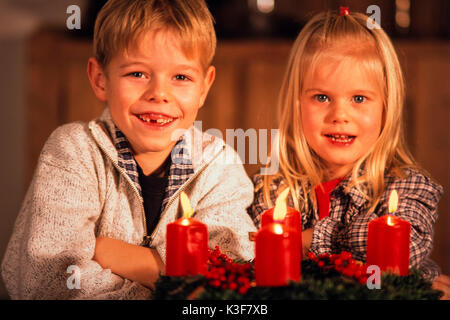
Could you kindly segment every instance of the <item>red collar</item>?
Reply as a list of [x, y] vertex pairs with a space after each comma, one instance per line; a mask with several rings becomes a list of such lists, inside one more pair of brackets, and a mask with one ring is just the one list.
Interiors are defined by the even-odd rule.
[[345, 177], [343, 177], [330, 181], [324, 182], [316, 187], [315, 189], [317, 200], [318, 207], [319, 211], [319, 220], [329, 215], [329, 211], [330, 195], [333, 190]]

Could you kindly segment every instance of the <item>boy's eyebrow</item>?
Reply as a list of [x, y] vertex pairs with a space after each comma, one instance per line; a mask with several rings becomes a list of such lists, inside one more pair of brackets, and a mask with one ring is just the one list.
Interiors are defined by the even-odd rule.
[[121, 69], [131, 66], [136, 65], [141, 65], [145, 66], [147, 64], [140, 62], [127, 62], [122, 64], [118, 67]]
[[199, 68], [189, 65], [185, 65], [184, 64], [176, 66], [179, 68], [192, 70], [195, 71], [199, 71]]
[[[120, 69], [123, 69], [132, 66], [147, 66], [147, 64], [143, 62], [134, 61], [132, 62], [126, 62], [119, 66]], [[189, 70], [195, 72], [200, 72], [200, 69], [196, 67], [185, 64], [182, 64], [175, 66], [175, 69], [180, 69]]]

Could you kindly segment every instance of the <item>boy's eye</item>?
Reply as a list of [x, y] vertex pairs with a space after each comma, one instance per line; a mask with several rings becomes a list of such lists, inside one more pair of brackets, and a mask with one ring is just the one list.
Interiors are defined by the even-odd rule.
[[175, 80], [184, 81], [188, 80], [190, 79], [186, 76], [181, 74], [179, 74], [175, 76]]
[[367, 98], [363, 96], [359, 95], [357, 95], [353, 97], [353, 100], [354, 102], [360, 104], [358, 103], [362, 103], [365, 102]]
[[329, 101], [329, 99], [326, 95], [322, 94], [318, 94], [313, 97], [319, 102], [325, 102]]
[[130, 75], [136, 78], [141, 78], [145, 75], [141, 72], [132, 72], [128, 75]]

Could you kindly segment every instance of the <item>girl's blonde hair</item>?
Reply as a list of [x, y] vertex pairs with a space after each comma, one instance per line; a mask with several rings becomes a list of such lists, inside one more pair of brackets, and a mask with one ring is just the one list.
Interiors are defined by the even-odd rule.
[[353, 168], [348, 189], [356, 186], [362, 196], [369, 200], [371, 211], [375, 208], [384, 190], [384, 172], [390, 172], [397, 176], [402, 176], [402, 167], [418, 167], [406, 147], [402, 118], [405, 93], [404, 81], [399, 61], [394, 48], [389, 38], [381, 28], [367, 28], [368, 17], [360, 12], [342, 16], [336, 13], [327, 12], [315, 15], [305, 26], [298, 36], [291, 51], [287, 68], [278, 99], [279, 125], [279, 139], [277, 149], [272, 151], [273, 156], [277, 156], [279, 163], [279, 172], [275, 175], [264, 177], [264, 196], [269, 206], [273, 205], [270, 200], [270, 184], [274, 178], [281, 176], [290, 188], [295, 208], [306, 213], [309, 209], [308, 198], [312, 200], [313, 207], [317, 208], [314, 188], [324, 180], [325, 166], [316, 153], [308, 146], [301, 124], [301, 111], [300, 98], [303, 82], [306, 76], [312, 74], [322, 58], [350, 59], [375, 76], [384, 93], [382, 130], [374, 146], [360, 159], [356, 162]]
[[103, 7], [97, 17], [94, 30], [94, 56], [103, 68], [106, 68], [114, 55], [122, 50], [128, 50], [131, 45], [136, 45], [139, 38], [148, 31], [165, 30], [170, 30], [179, 38], [181, 47], [187, 57], [191, 58], [198, 55], [204, 71], [210, 65], [215, 53], [216, 45], [216, 36], [213, 24], [213, 18], [204, 0], [173, 0], [169, 1], [161, 0], [109, 0]]

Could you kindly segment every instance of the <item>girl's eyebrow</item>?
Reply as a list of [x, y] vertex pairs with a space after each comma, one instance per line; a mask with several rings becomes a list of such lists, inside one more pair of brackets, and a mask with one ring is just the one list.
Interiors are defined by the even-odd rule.
[[355, 90], [351, 92], [354, 94], [363, 94], [370, 95], [372, 96], [377, 94], [374, 91], [362, 89], [360, 90]]
[[318, 88], [308, 88], [310, 89], [306, 89], [305, 92], [315, 92], [319, 91], [317, 92], [322, 92], [326, 93], [329, 91]]
[[[351, 94], [363, 94], [372, 95], [376, 95], [376, 93], [374, 91], [365, 89], [358, 89], [348, 92]], [[309, 88], [305, 90], [306, 94], [308, 92], [316, 92], [331, 93], [328, 91], [323, 89], [317, 88]]]

